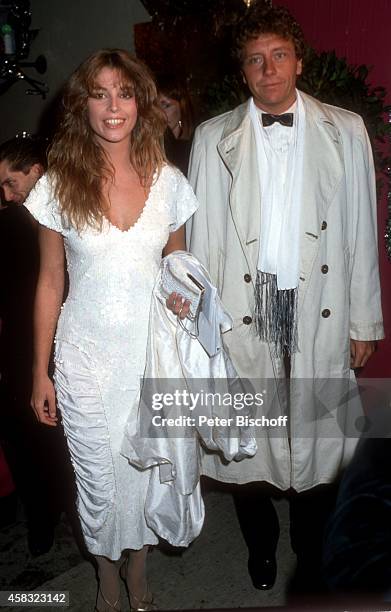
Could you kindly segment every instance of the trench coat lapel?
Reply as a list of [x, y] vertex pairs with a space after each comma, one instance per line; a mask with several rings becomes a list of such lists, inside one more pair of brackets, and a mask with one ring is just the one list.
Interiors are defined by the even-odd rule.
[[230, 119], [227, 123], [218, 147], [219, 153], [232, 177], [232, 183], [229, 202], [232, 217], [249, 270], [255, 279], [258, 257], [260, 229], [260, 198], [258, 172], [258, 165], [254, 137], [249, 114], [248, 102], [238, 107], [233, 111]]
[[342, 140], [338, 129], [334, 122], [328, 114], [325, 106], [305, 94], [301, 94], [305, 106], [306, 114], [303, 171], [303, 186], [301, 220], [300, 261], [299, 308], [305, 296], [308, 282], [321, 241], [322, 224], [327, 218], [327, 211], [338, 189], [343, 176]]

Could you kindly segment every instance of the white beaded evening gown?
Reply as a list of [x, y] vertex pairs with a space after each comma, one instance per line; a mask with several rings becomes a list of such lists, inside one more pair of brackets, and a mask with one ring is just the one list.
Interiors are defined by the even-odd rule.
[[137, 222], [127, 231], [122, 231], [105, 219], [101, 231], [88, 228], [79, 233], [62, 220], [47, 177], [41, 177], [25, 204], [36, 219], [43, 225], [63, 234], [69, 278], [69, 293], [60, 315], [56, 332], [55, 363], [55, 388], [75, 472], [78, 494], [78, 508], [86, 544], [91, 553], [117, 560], [125, 548], [140, 549], [143, 545], [157, 543], [157, 537], [147, 525], [144, 516], [144, 503], [151, 471], [137, 471], [120, 453], [125, 424], [132, 409], [145, 365], [151, 295], [164, 247], [171, 231], [175, 231], [190, 217], [198, 205], [190, 185], [177, 169], [166, 165], [152, 184], [148, 198]]

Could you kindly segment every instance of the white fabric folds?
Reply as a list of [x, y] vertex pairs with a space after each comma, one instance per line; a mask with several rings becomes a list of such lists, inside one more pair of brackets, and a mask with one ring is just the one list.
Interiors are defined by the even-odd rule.
[[[122, 448], [122, 452], [132, 464], [142, 470], [150, 469], [151, 473], [145, 506], [145, 515], [148, 526], [158, 535], [176, 546], [187, 546], [200, 533], [204, 518], [204, 508], [199, 485], [201, 445], [220, 454], [225, 461], [238, 460], [253, 456], [257, 449], [256, 441], [247, 428], [229, 427], [220, 427], [215, 417], [226, 417], [228, 410], [223, 406], [202, 407], [202, 414], [212, 419], [213, 425], [198, 422], [196, 410], [191, 414], [195, 425], [184, 423], [173, 431], [168, 424], [159, 426], [158, 432], [152, 425], [151, 420], [154, 416], [184, 416], [183, 407], [170, 408], [166, 414], [163, 410], [154, 411], [151, 401], [153, 395], [179, 383], [189, 392], [200, 393], [200, 378], [203, 393], [214, 390], [216, 383], [229, 394], [241, 387], [241, 383], [220, 339], [218, 343], [220, 347], [214, 356], [210, 357], [199, 341], [191, 337], [178, 323], [178, 319], [166, 306], [166, 297], [161, 284], [162, 268], [168, 263], [163, 261], [152, 295], [145, 375], [140, 395], [137, 424], [131, 418], [126, 427]], [[231, 318], [224, 309], [218, 296], [214, 293], [213, 321], [208, 321], [214, 338], [232, 327]], [[191, 261], [192, 273], [197, 273], [197, 278], [205, 287], [210, 281], [209, 275], [195, 257], [182, 251], [177, 251], [164, 258], [175, 266], [175, 258], [181, 266]], [[194, 326], [193, 322], [185, 320], [189, 327]]]

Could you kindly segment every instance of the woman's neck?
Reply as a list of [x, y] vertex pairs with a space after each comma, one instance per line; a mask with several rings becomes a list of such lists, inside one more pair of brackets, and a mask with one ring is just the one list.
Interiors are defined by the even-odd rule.
[[114, 168], [115, 172], [128, 172], [132, 170], [129, 153], [129, 143], [107, 143], [104, 149], [109, 161]]

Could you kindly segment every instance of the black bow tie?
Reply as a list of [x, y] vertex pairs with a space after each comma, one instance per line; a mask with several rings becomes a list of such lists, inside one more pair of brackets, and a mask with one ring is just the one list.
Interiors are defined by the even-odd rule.
[[289, 127], [293, 127], [293, 113], [287, 113], [278, 115], [262, 113], [262, 123], [264, 127], [268, 127], [277, 122], [284, 126]]

